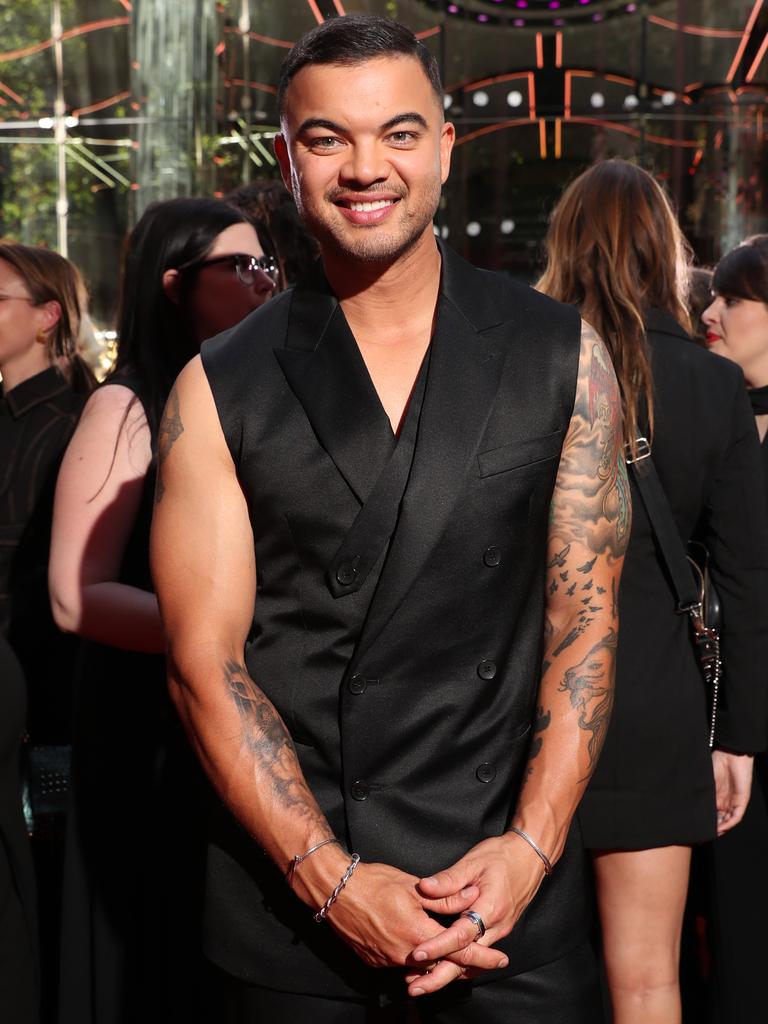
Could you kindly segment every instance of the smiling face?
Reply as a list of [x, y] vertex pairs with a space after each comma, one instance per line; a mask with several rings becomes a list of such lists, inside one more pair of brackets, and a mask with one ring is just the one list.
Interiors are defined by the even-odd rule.
[[710, 350], [734, 361], [741, 367], [748, 382], [760, 386], [768, 383], [768, 305], [762, 302], [733, 296], [718, 295], [702, 315], [702, 320], [706, 326], [706, 343]]
[[431, 232], [442, 184], [447, 179], [454, 136], [453, 126], [444, 122], [440, 101], [418, 60], [407, 56], [379, 57], [356, 65], [308, 64], [293, 77], [286, 96], [283, 136], [276, 139], [276, 149], [285, 181], [309, 230], [316, 236], [322, 248], [351, 259], [387, 264], [409, 250], [427, 232]]

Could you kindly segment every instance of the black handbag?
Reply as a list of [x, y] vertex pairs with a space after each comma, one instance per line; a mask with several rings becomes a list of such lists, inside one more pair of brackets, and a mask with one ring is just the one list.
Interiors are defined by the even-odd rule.
[[639, 491], [668, 572], [675, 596], [678, 614], [689, 614], [695, 652], [700, 665], [707, 693], [709, 725], [709, 748], [714, 746], [719, 689], [722, 676], [722, 664], [720, 654], [720, 601], [709, 572], [709, 554], [704, 544], [692, 541], [687, 551], [680, 537], [669, 502], [653, 463], [650, 444], [644, 436], [636, 441], [636, 453], [633, 457], [628, 445], [626, 460]]
[[71, 745], [56, 745], [34, 746], [26, 743], [22, 750], [22, 804], [28, 835], [38, 839], [62, 839], [64, 834], [70, 784], [71, 760]]

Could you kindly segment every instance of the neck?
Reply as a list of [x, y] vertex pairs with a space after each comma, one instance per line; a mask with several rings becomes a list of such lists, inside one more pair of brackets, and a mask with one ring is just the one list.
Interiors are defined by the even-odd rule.
[[749, 372], [745, 371], [745, 377], [749, 388], [762, 388], [768, 386], [768, 358], [755, 365], [749, 367]]
[[376, 318], [386, 313], [386, 323], [404, 322], [427, 309], [434, 310], [440, 281], [441, 257], [430, 225], [408, 252], [385, 264], [355, 261], [334, 251], [322, 250], [323, 264], [329, 283], [341, 302], [348, 319], [365, 322], [376, 322]]
[[0, 365], [0, 373], [4, 392], [7, 393], [28, 379], [49, 368], [50, 364], [45, 346], [35, 344], [34, 347]]

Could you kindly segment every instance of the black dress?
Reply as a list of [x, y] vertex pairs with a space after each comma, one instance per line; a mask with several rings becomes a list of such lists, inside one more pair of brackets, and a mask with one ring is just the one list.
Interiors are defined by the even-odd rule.
[[22, 811], [19, 772], [19, 747], [24, 727], [26, 702], [24, 681], [18, 661], [8, 643], [0, 635], [0, 1018], [4, 1024], [34, 1024], [38, 1019], [38, 975], [36, 957], [35, 887], [31, 854]]
[[[200, 977], [204, 968], [200, 946], [205, 791], [198, 769], [168, 698], [164, 656], [126, 651], [92, 642], [84, 642], [76, 683], [73, 759], [73, 792], [66, 848], [60, 992], [60, 1024], [147, 1024], [157, 1021], [198, 1020]], [[154, 458], [143, 487], [139, 511], [122, 560], [119, 581], [150, 592], [149, 542], [155, 478]], [[141, 385], [135, 377], [123, 374], [108, 381], [130, 387], [141, 401]]]
[[[731, 750], [750, 752], [764, 747], [766, 740], [766, 666], [768, 659], [768, 535], [759, 446], [741, 371], [731, 363], [695, 346], [671, 317], [654, 311], [647, 322], [654, 378], [655, 416], [653, 458], [684, 541], [699, 533], [711, 552], [713, 574], [723, 605], [722, 648], [725, 672], [715, 741]], [[675, 613], [674, 600], [639, 494], [632, 483], [633, 524], [619, 599], [620, 622], [615, 706], [603, 753], [579, 811], [587, 846], [596, 849], [639, 849], [704, 842], [716, 835], [716, 814], [703, 682], [693, 652], [688, 618]]]
[[[755, 757], [751, 800], [741, 823], [714, 843], [711, 850], [711, 902], [710, 911], [713, 972], [713, 1020], [720, 1024], [751, 1024], [768, 1020], [768, 986], [765, 979], [766, 952], [768, 948], [768, 877], [765, 872], [768, 861], [768, 755], [764, 752]], [[768, 387], [750, 391], [755, 415], [768, 413]], [[768, 436], [761, 444], [765, 484], [768, 491]]]

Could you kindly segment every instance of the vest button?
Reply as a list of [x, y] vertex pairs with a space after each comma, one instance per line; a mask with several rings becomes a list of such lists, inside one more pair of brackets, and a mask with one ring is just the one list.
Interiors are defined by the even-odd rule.
[[352, 694], [359, 695], [364, 693], [366, 689], [366, 680], [361, 674], [355, 674], [349, 679], [348, 688]]
[[478, 676], [482, 679], [487, 680], [491, 680], [496, 676], [497, 666], [493, 661], [487, 660], [483, 660], [479, 665], [477, 669]]
[[492, 763], [484, 762], [476, 769], [476, 776], [479, 781], [483, 783], [490, 783], [496, 778], [496, 768]]
[[357, 568], [353, 562], [342, 562], [339, 566], [336, 572], [336, 578], [339, 584], [343, 586], [349, 586], [354, 582], [357, 574]]
[[356, 780], [351, 787], [351, 794], [354, 799], [360, 801], [366, 800], [370, 791], [369, 785], [364, 780]]
[[491, 546], [486, 549], [483, 555], [483, 560], [486, 566], [491, 567], [496, 567], [501, 563], [502, 557], [500, 548], [496, 546]]

